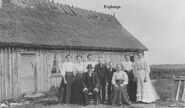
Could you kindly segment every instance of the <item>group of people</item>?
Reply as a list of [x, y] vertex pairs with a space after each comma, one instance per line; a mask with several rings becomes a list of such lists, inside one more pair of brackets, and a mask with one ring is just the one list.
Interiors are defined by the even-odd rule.
[[100, 103], [103, 104], [106, 102], [105, 96], [108, 95], [108, 101], [107, 99], [108, 104], [117, 106], [124, 105], [130, 105], [132, 101], [148, 103], [154, 102], [158, 97], [149, 77], [150, 69], [145, 61], [143, 52], [137, 52], [138, 60], [132, 63], [129, 55], [125, 55], [126, 62], [116, 64], [116, 67], [113, 66], [115, 65], [111, 62], [104, 64], [102, 56], [99, 58], [97, 64], [93, 59], [93, 55], [91, 54], [87, 55], [88, 61], [84, 63], [81, 55], [76, 56], [76, 63], [73, 63], [70, 55], [66, 55], [66, 60], [59, 68], [62, 76], [62, 80], [60, 86], [59, 99], [61, 103], [71, 104], [75, 104], [88, 105], [91, 97], [94, 101], [95, 106]]

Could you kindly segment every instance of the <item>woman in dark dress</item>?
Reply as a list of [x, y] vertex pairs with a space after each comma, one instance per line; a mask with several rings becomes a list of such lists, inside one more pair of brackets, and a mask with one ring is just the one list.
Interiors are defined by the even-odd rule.
[[83, 88], [82, 82], [83, 80], [83, 76], [85, 68], [84, 67], [84, 63], [82, 61], [82, 56], [77, 55], [79, 56], [76, 57], [77, 61], [74, 66], [74, 77], [75, 75], [74, 80], [72, 87], [72, 103], [75, 104], [82, 104], [80, 105], [84, 104]]
[[114, 72], [112, 79], [112, 83], [114, 87], [114, 89], [112, 95], [112, 105], [120, 106], [121, 105], [130, 105], [131, 103], [128, 95], [126, 90], [128, 82], [128, 78], [127, 74], [123, 71], [122, 70], [122, 66], [123, 65], [117, 64], [117, 70], [118, 71]]
[[134, 80], [133, 68], [133, 64], [130, 59], [130, 56], [129, 55], [125, 55], [125, 60], [127, 61], [123, 62], [123, 70], [127, 73], [129, 81], [128, 80], [127, 90], [129, 97], [132, 102], [135, 102], [136, 100], [137, 85], [137, 82], [135, 81]]

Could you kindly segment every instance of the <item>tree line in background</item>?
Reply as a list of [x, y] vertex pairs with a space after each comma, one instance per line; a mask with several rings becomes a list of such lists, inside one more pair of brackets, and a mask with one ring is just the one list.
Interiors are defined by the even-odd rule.
[[162, 65], [150, 65], [151, 72], [150, 75], [151, 79], [171, 79], [173, 75], [180, 76], [185, 76], [185, 64], [166, 64]]

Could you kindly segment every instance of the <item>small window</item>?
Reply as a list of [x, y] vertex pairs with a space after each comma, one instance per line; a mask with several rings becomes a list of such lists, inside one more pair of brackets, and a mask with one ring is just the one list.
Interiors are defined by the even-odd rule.
[[60, 73], [58, 66], [57, 55], [56, 53], [54, 57], [53, 65], [51, 73], [53, 74], [54, 73]]

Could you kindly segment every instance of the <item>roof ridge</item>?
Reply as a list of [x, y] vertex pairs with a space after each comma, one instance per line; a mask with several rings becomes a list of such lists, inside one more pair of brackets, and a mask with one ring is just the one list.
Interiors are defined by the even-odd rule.
[[50, 11], [56, 11], [61, 15], [65, 15], [78, 16], [85, 17], [89, 19], [100, 19], [104, 21], [118, 22], [120, 21], [114, 21], [117, 20], [114, 15], [113, 15], [106, 13], [98, 12], [94, 10], [90, 10], [78, 7], [74, 7], [72, 4], [72, 6], [65, 4], [60, 3], [56, 2], [55, 4], [54, 0], [50, 1], [51, 0], [11, 0], [15, 2], [13, 3], [16, 4], [20, 5], [24, 7], [27, 6], [40, 8], [44, 9], [43, 8]]

